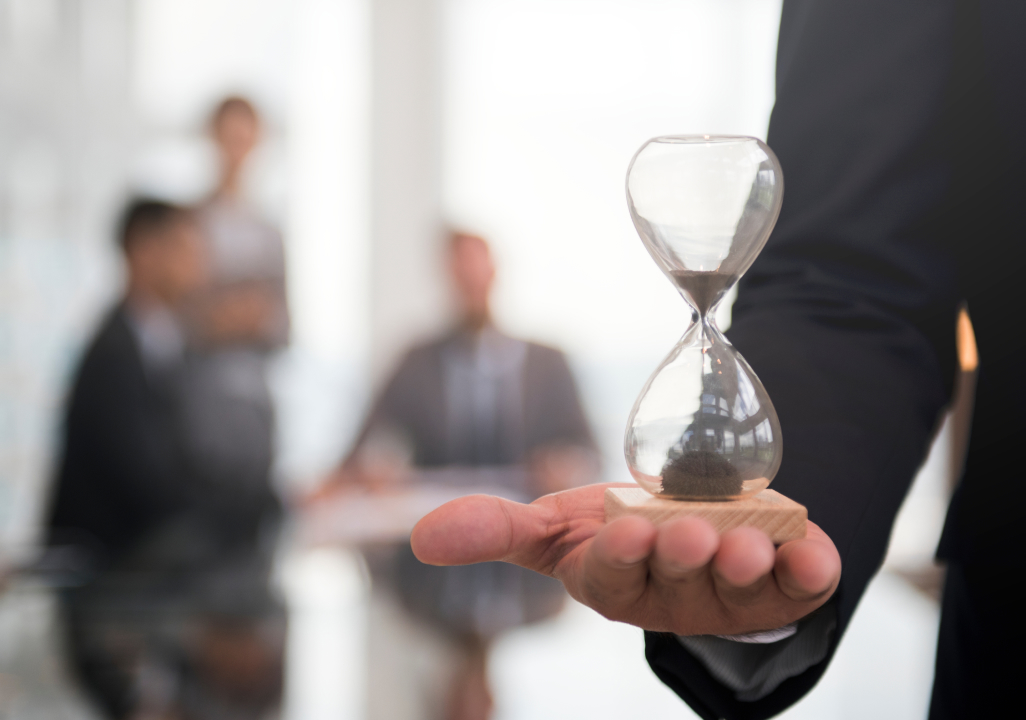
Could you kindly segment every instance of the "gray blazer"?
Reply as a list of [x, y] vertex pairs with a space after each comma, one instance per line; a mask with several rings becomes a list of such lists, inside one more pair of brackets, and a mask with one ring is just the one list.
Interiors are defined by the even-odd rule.
[[[489, 327], [483, 333], [484, 339], [459, 330], [410, 350], [378, 397], [356, 444], [358, 450], [374, 433], [386, 430], [399, 435], [407, 444], [413, 464], [419, 467], [499, 465], [518, 464], [527, 460], [532, 452], [546, 446], [573, 445], [591, 448], [596, 447], [567, 361], [560, 351], [542, 345], [513, 339]], [[480, 397], [489, 391], [475, 393], [474, 384], [492, 385], [492, 418], [481, 418]], [[487, 345], [489, 357], [479, 363], [474, 361], [475, 341]], [[491, 438], [473, 438], [492, 422]]]

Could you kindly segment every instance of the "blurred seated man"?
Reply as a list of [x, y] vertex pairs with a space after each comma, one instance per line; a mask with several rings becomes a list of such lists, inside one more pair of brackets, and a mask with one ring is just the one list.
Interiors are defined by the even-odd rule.
[[[335, 479], [342, 484], [358, 483], [381, 490], [403, 481], [403, 474], [394, 472], [396, 454], [404, 455], [418, 471], [404, 476], [473, 485], [502, 483], [504, 492], [528, 500], [595, 479], [598, 455], [568, 364], [560, 351], [505, 335], [493, 323], [488, 302], [496, 270], [486, 241], [477, 236], [454, 232], [449, 241], [448, 266], [461, 311], [459, 323], [444, 336], [410, 349], [377, 399], [352, 452]], [[508, 564], [493, 563], [470, 567], [436, 568], [419, 563], [407, 545], [385, 561], [369, 556], [375, 579], [389, 586], [412, 616], [441, 634], [455, 651], [457, 668], [443, 704], [449, 720], [482, 720], [490, 715], [491, 701], [484, 668], [488, 644], [499, 632], [553, 615], [562, 606], [565, 595], [556, 581]], [[377, 699], [372, 676], [372, 718], [389, 714], [374, 707]], [[422, 697], [420, 711], [428, 718], [439, 714], [423, 708], [430, 703]]]
[[179, 312], [184, 301], [204, 282], [206, 269], [199, 228], [190, 212], [156, 200], [134, 201], [124, 213], [119, 239], [127, 265], [127, 290], [99, 328], [76, 372], [66, 411], [63, 447], [49, 523], [50, 558], [66, 571], [62, 601], [66, 622], [68, 647], [75, 670], [94, 699], [111, 718], [170, 717], [185, 719], [210, 717], [262, 717], [276, 705], [281, 683], [280, 641], [272, 637], [281, 624], [279, 607], [267, 589], [266, 564], [258, 551], [267, 519], [276, 517], [277, 502], [267, 488], [248, 491], [210, 484], [197, 474], [182, 437], [179, 378], [187, 353]]

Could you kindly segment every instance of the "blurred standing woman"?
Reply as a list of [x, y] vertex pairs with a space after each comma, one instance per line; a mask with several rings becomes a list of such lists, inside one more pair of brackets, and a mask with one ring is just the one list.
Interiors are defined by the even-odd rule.
[[243, 176], [247, 162], [261, 137], [261, 125], [259, 117], [251, 102], [239, 97], [229, 97], [221, 102], [212, 116], [211, 131], [220, 156], [221, 174], [216, 191], [197, 209], [209, 243], [211, 270], [208, 302], [207, 337], [217, 344], [235, 344], [266, 351], [282, 348], [288, 341], [289, 317], [286, 299], [284, 246], [280, 232], [265, 220], [243, 197]]
[[[240, 521], [274, 526], [268, 517], [277, 515], [277, 501], [270, 487], [273, 456], [274, 410], [268, 386], [267, 369], [272, 354], [287, 344], [290, 322], [286, 300], [284, 249], [281, 234], [242, 198], [242, 180], [247, 160], [260, 139], [260, 120], [253, 106], [244, 98], [230, 97], [221, 102], [212, 116], [211, 129], [221, 160], [221, 176], [215, 192], [195, 210], [206, 239], [209, 265], [209, 280], [193, 301], [190, 339], [194, 349], [184, 392], [184, 407], [187, 441], [196, 472], [213, 488], [230, 496], [239, 509]], [[274, 534], [267, 528], [262, 535], [270, 541]], [[251, 526], [250, 535], [260, 529]]]

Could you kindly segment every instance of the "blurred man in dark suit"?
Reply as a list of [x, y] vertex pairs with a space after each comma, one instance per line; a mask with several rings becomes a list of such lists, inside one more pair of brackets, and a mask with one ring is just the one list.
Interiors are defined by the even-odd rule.
[[184, 437], [179, 378], [188, 356], [180, 312], [184, 303], [205, 280], [206, 264], [199, 227], [191, 212], [159, 201], [139, 200], [126, 209], [119, 236], [128, 271], [126, 293], [104, 321], [80, 363], [67, 406], [61, 459], [49, 525], [50, 564], [66, 570], [62, 597], [70, 656], [82, 682], [111, 718], [150, 716], [183, 718], [260, 717], [278, 702], [281, 686], [281, 637], [283, 616], [267, 585], [267, 524], [278, 516], [278, 501], [267, 486], [246, 488], [199, 474]]
[[95, 569], [110, 567], [123, 559], [150, 529], [180, 511], [187, 503], [187, 463], [176, 441], [173, 379], [185, 353], [185, 335], [177, 313], [182, 303], [203, 281], [205, 266], [198, 227], [188, 212], [158, 201], [138, 201], [126, 211], [119, 236], [129, 276], [125, 296], [106, 317], [80, 363], [69, 401], [64, 429], [64, 447], [50, 523], [51, 542], [75, 547], [80, 558]]

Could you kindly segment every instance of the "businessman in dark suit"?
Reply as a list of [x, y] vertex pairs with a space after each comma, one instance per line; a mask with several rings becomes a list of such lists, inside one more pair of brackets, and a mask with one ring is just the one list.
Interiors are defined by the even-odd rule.
[[78, 558], [97, 570], [115, 565], [151, 529], [186, 506], [189, 481], [175, 423], [173, 377], [184, 356], [184, 335], [177, 313], [180, 304], [202, 281], [204, 265], [198, 228], [186, 211], [157, 201], [138, 201], [126, 211], [120, 235], [127, 266], [128, 286], [124, 299], [111, 310], [84, 355], [76, 375], [67, 408], [63, 448], [49, 524], [50, 544], [75, 548]]
[[809, 507], [810, 537], [774, 548], [762, 533], [742, 528], [719, 537], [702, 521], [686, 518], [656, 528], [634, 517], [603, 525], [600, 485], [525, 505], [481, 497], [459, 500], [429, 515], [414, 532], [413, 547], [424, 561], [445, 564], [505, 559], [561, 578], [571, 594], [608, 617], [647, 629], [647, 656], [655, 672], [704, 718], [766, 718], [799, 700], [821, 677], [886, 549], [891, 525], [949, 398], [956, 371], [954, 333], [957, 308], [967, 302], [979, 345], [980, 373], [966, 471], [950, 508], [938, 555], [948, 563], [930, 718], [983, 717], [1018, 705], [1015, 654], [1026, 645], [1017, 607], [1026, 561], [1022, 548], [1026, 473], [1016, 458], [1026, 430], [1022, 275], [1026, 267], [1026, 145], [1026, 46], [1018, 36], [1026, 25], [1026, 4], [1004, 0], [784, 0], [777, 64], [777, 100], [768, 137], [788, 181], [778, 228], [741, 286], [729, 337], [759, 374], [774, 401], [787, 439], [783, 463], [773, 487]]

